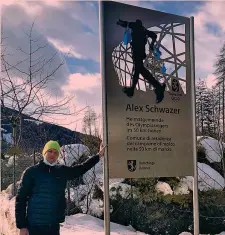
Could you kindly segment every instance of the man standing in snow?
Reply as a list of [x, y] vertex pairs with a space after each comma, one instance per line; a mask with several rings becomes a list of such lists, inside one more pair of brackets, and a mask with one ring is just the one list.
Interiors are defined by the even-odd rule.
[[59, 156], [60, 147], [57, 141], [50, 141], [45, 144], [42, 155], [43, 154], [44, 159], [40, 163], [27, 169], [24, 173], [20, 188], [16, 196], [15, 212], [17, 229], [20, 229], [20, 235], [60, 235], [60, 223], [65, 222], [65, 211], [66, 207], [65, 190], [67, 181], [79, 177], [96, 165], [104, 154], [105, 147], [101, 145], [99, 153], [97, 155], [90, 158], [82, 164], [70, 167], [56, 164]]

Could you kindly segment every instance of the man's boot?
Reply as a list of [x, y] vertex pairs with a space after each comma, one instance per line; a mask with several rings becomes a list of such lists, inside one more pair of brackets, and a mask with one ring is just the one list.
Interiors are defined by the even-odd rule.
[[160, 83], [155, 89], [156, 99], [156, 103], [159, 103], [163, 101], [164, 97], [164, 93], [166, 86], [166, 84], [164, 83], [161, 85]]
[[134, 89], [131, 87], [125, 87], [121, 90], [130, 98], [132, 98], [134, 94]]

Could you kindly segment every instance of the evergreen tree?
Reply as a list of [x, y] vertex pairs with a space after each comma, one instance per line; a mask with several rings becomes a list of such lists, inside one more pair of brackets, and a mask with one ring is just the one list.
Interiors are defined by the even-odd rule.
[[219, 115], [220, 123], [218, 124], [221, 124], [222, 140], [224, 140], [225, 127], [224, 118], [224, 113], [225, 109], [224, 104], [224, 97], [225, 79], [225, 44], [224, 44], [221, 49], [216, 61], [215, 66], [215, 71], [214, 73], [217, 77], [217, 86], [219, 89]]
[[211, 90], [207, 88], [205, 81], [201, 80], [197, 83], [196, 88], [196, 107], [197, 129], [200, 134], [205, 135], [213, 135], [213, 100], [212, 98], [213, 94]]

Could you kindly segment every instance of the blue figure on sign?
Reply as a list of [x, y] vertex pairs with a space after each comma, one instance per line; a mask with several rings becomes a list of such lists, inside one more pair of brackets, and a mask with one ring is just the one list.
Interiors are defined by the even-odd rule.
[[164, 73], [166, 72], [166, 68], [164, 62], [163, 65], [161, 69], [161, 72]]
[[[161, 59], [161, 56], [162, 54], [158, 47], [157, 48], [155, 45], [154, 50], [153, 52], [156, 59], [159, 60]], [[166, 72], [166, 68], [164, 62], [161, 68], [161, 72], [164, 73]]]
[[127, 28], [124, 34], [124, 36], [123, 41], [124, 45], [128, 45], [131, 41], [131, 30], [128, 28]]
[[155, 46], [154, 48], [154, 52], [153, 50], [155, 58], [158, 60], [160, 60], [161, 54], [161, 52], [158, 47]]

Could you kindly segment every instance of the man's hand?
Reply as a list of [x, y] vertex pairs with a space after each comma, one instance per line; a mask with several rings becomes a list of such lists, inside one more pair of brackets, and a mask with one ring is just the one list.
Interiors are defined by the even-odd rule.
[[98, 153], [100, 157], [100, 158], [104, 156], [105, 149], [107, 145], [105, 146], [104, 147], [102, 142], [101, 141], [99, 153]]
[[120, 19], [117, 21], [117, 25], [118, 25], [122, 26], [124, 21]]
[[29, 235], [29, 232], [27, 228], [22, 228], [21, 230], [20, 228], [20, 232], [19, 235]]

